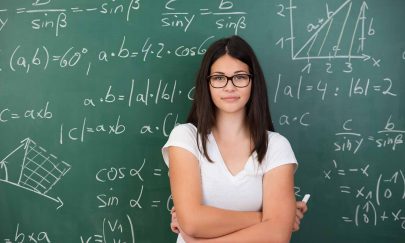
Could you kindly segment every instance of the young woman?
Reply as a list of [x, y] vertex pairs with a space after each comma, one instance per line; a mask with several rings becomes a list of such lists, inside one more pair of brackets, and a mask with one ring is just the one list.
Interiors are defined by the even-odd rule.
[[186, 124], [176, 126], [171, 133], [169, 139], [162, 149], [164, 159], [169, 167], [170, 184], [176, 212], [172, 224], [172, 229], [180, 233], [177, 242], [290, 242], [292, 230], [297, 230], [303, 214], [307, 209], [304, 203], [296, 203], [294, 193], [294, 173], [297, 166], [297, 162], [288, 140], [274, 131], [269, 110], [266, 84], [262, 70], [252, 49], [243, 39], [237, 36], [217, 40], [208, 48], [197, 76], [194, 101]]

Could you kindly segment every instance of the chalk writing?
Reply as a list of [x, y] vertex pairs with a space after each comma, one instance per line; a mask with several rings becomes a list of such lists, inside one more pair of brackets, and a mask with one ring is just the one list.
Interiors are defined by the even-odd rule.
[[[57, 68], [61, 70], [72, 69], [76, 70], [80, 69], [87, 77], [92, 69], [93, 63], [108, 63], [119, 60], [126, 60], [136, 58], [146, 62], [153, 57], [159, 60], [168, 56], [185, 57], [202, 56], [206, 51], [206, 47], [211, 39], [216, 36], [209, 36], [197, 44], [180, 44], [176, 47], [170, 48], [163, 42], [152, 42], [150, 37], [146, 38], [144, 43], [140, 46], [133, 48], [127, 45], [128, 40], [124, 34], [120, 45], [110, 50], [93, 50], [88, 47], [79, 47], [71, 46], [60, 52], [51, 50], [45, 45], [32, 49], [21, 45], [17, 45], [10, 54], [8, 64], [8, 68], [14, 72], [21, 72], [30, 73]], [[92, 54], [97, 52], [97, 56]], [[51, 65], [56, 63], [56, 66]]]
[[395, 124], [392, 120], [392, 115], [387, 120], [383, 130], [377, 131], [377, 135], [364, 137], [359, 133], [353, 131], [351, 124], [353, 120], [349, 119], [344, 122], [342, 127], [344, 131], [336, 133], [337, 141], [334, 142], [334, 151], [341, 152], [351, 152], [354, 154], [356, 154], [366, 141], [371, 141], [378, 149], [384, 148], [388, 148], [395, 152], [398, 146], [404, 143], [403, 139], [405, 132], [405, 130], [395, 130]]
[[170, 132], [175, 126], [179, 124], [178, 121], [178, 114], [175, 114], [170, 112], [168, 113], [167, 113], [163, 120], [164, 121], [160, 124], [153, 124], [155, 125], [147, 124], [143, 125], [140, 129], [140, 134], [146, 134], [146, 135], [150, 134], [154, 134], [157, 132], [161, 133], [163, 136], [168, 137], [170, 133]]
[[0, 109], [0, 122], [4, 123], [7, 122], [17, 119], [29, 119], [33, 120], [40, 119], [52, 119], [53, 115], [52, 111], [49, 110], [49, 101], [47, 101], [44, 107], [40, 109], [28, 109], [22, 112], [15, 112], [12, 110], [8, 108]]
[[[42, 147], [37, 145], [34, 141], [29, 138], [27, 138], [21, 141], [20, 145], [0, 161], [0, 170], [4, 171], [2, 179], [0, 177], [0, 182], [4, 182], [40, 195], [55, 202], [59, 205], [57, 209], [63, 206], [62, 200], [58, 197], [55, 198], [47, 194], [61, 179], [72, 167], [64, 161], [59, 161], [58, 157], [50, 153]], [[12, 167], [19, 168], [19, 175], [17, 178], [17, 174], [8, 174]], [[23, 157], [22, 161], [14, 161], [14, 157], [22, 153]], [[14, 172], [18, 172], [18, 170], [14, 170]], [[15, 163], [22, 163], [18, 165]]]
[[[126, 213], [125, 219], [113, 218], [103, 218], [102, 223], [102, 232], [91, 235], [83, 236], [82, 234], [80, 237], [80, 242], [83, 243], [97, 242], [110, 243], [120, 242], [135, 243], [135, 230], [132, 218]], [[129, 234], [126, 233], [129, 232]]]
[[[301, 7], [293, 4], [293, 0], [289, 0], [289, 4], [277, 4], [277, 15], [289, 19], [290, 37], [282, 37], [274, 44], [284, 50], [284, 42], [290, 42], [291, 58], [294, 61], [306, 60], [307, 62], [300, 72], [311, 74], [312, 64], [318, 63], [316, 61], [325, 61], [325, 72], [330, 73], [337, 71], [331, 60], [344, 60], [344, 67], [337, 70], [346, 73], [352, 73], [354, 68], [353, 63], [360, 60], [366, 62], [379, 69], [381, 59], [371, 56], [367, 53], [365, 44], [368, 39], [374, 36], [376, 32], [373, 26], [373, 17], [368, 17], [368, 5], [364, 0], [356, 13], [352, 0], [347, 0], [334, 10], [330, 9], [328, 3], [325, 4], [325, 13], [312, 22], [306, 24], [306, 26], [298, 26], [306, 23], [295, 22], [295, 16], [294, 12], [302, 12]], [[304, 39], [302, 46], [302, 41], [297, 40], [296, 31], [299, 27], [305, 29], [309, 35], [309, 39]], [[347, 21], [352, 18], [356, 21]]]
[[8, 239], [4, 239], [4, 243], [23, 243], [27, 242], [42, 243], [52, 243], [51, 239], [46, 231], [34, 232], [26, 231], [22, 231], [20, 228], [20, 224], [17, 224], [15, 232], [14, 238]]
[[[35, 30], [50, 30], [54, 31], [56, 37], [60, 36], [60, 29], [68, 27], [69, 18], [67, 17], [73, 14], [98, 13], [111, 16], [123, 16], [125, 21], [129, 23], [131, 15], [140, 9], [140, 0], [135, 0], [123, 1], [123, 3], [116, 2], [115, 0], [106, 0], [98, 5], [83, 8], [78, 6], [67, 8], [56, 8], [52, 7], [52, 1], [46, 1], [39, 4], [35, 4], [33, 8], [28, 8], [22, 7], [14, 10], [19, 15], [32, 15], [34, 16], [31, 22], [31, 28]], [[7, 8], [6, 12], [13, 11]], [[8, 21], [4, 21], [4, 24]]]
[[130, 168], [123, 167], [115, 168], [117, 167], [104, 168], [100, 169], [96, 174], [96, 180], [103, 183], [106, 182], [112, 182], [120, 180], [124, 180], [127, 177], [137, 177], [142, 183], [144, 180], [141, 175], [141, 172], [146, 162], [146, 159], [144, 159], [141, 166], [138, 169], [134, 168], [128, 169]]
[[[220, 4], [218, 6], [217, 10], [210, 10], [210, 8], [199, 8], [199, 17], [210, 16], [222, 16], [215, 20], [215, 27], [218, 29], [232, 29], [236, 36], [240, 30], [247, 28], [247, 20], [246, 18], [247, 12], [243, 11], [233, 11], [235, 4], [231, 1], [225, 1], [221, 0]], [[161, 26], [167, 28], [180, 29], [185, 32], [188, 31], [192, 23], [196, 24], [196, 19], [197, 13], [191, 13], [188, 11], [179, 10], [178, 3], [172, 0], [168, 0], [165, 5], [166, 12], [162, 12]]]
[[296, 116], [288, 115], [284, 114], [279, 117], [278, 121], [279, 125], [283, 126], [288, 125], [297, 124], [305, 127], [310, 126], [310, 115], [312, 115], [308, 112], [304, 112], [303, 114]]
[[120, 135], [124, 133], [126, 129], [126, 125], [120, 120], [120, 116], [118, 116], [114, 123], [104, 122], [106, 123], [100, 123], [98, 122], [94, 125], [89, 125], [89, 122], [85, 116], [81, 125], [74, 127], [66, 128], [65, 124], [62, 123], [60, 126], [59, 143], [62, 144], [64, 143], [66, 139], [70, 141], [78, 141], [82, 143], [84, 142], [87, 135], [92, 134], [101, 134], [116, 135]]
[[368, 180], [369, 181], [374, 179], [374, 181], [365, 185], [351, 185], [346, 183], [338, 186], [339, 192], [352, 198], [357, 204], [353, 213], [354, 214], [342, 216], [341, 219], [346, 223], [351, 223], [358, 227], [362, 224], [368, 224], [374, 226], [390, 221], [394, 223], [398, 221], [399, 227], [405, 230], [405, 215], [402, 211], [401, 204], [398, 204], [398, 207], [390, 208], [392, 207], [386, 208], [390, 201], [398, 201], [405, 200], [405, 179], [404, 172], [401, 170], [386, 174], [381, 173], [376, 177], [370, 178], [371, 176], [376, 174], [372, 171], [372, 166], [368, 163], [358, 167], [354, 166], [347, 168], [339, 166], [339, 163], [334, 159], [332, 169], [323, 170], [324, 179], [328, 181], [343, 181], [339, 178], [350, 177], [360, 177]]
[[[145, 157], [142, 162], [137, 166], [133, 168], [128, 168], [124, 166], [112, 166], [100, 169], [96, 172], [95, 177], [96, 181], [108, 187], [105, 191], [94, 196], [97, 198], [97, 208], [109, 208], [113, 207], [126, 206], [130, 208], [143, 209], [143, 204], [141, 200], [144, 193], [145, 173], [147, 161]], [[136, 183], [137, 186], [135, 190], [139, 192], [139, 194], [134, 196], [123, 195], [122, 193], [115, 192], [114, 187], [115, 186], [124, 183]], [[161, 207], [162, 201], [159, 197], [150, 201], [150, 207], [155, 208]], [[162, 169], [158, 168], [154, 168], [152, 174], [153, 176], [162, 177]]]
[[[29, 73], [31, 69], [37, 67], [46, 70], [50, 62], [55, 62], [61, 68], [71, 68], [76, 66], [82, 58], [82, 56], [88, 52], [88, 49], [84, 48], [80, 50], [75, 50], [75, 47], [68, 48], [65, 52], [60, 55], [51, 55], [47, 47], [46, 46], [38, 47], [28, 56], [23, 56], [27, 54], [26, 50], [22, 50], [23, 46], [18, 45], [13, 51], [10, 57], [9, 64], [10, 70], [15, 72], [21, 70]], [[20, 52], [26, 53], [21, 55]]]
[[339, 98], [343, 95], [348, 98], [361, 97], [371, 97], [375, 95], [391, 96], [393, 97], [397, 96], [397, 92], [393, 90], [393, 81], [389, 78], [385, 78], [381, 80], [377, 80], [369, 78], [365, 79], [359, 78], [352, 78], [350, 80], [341, 80], [345, 82], [338, 84], [338, 82], [333, 82], [321, 80], [313, 82], [312, 80], [308, 80], [301, 75], [298, 80], [285, 80], [281, 74], [279, 74], [273, 101], [277, 103], [279, 99], [293, 99], [298, 100], [307, 98], [311, 95], [315, 96], [323, 102], [324, 102], [328, 99], [335, 98]]

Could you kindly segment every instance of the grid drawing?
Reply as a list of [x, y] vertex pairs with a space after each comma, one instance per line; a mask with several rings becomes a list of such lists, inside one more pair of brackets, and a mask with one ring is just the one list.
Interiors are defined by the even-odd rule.
[[[67, 174], [71, 168], [71, 165], [64, 161], [60, 160], [55, 156], [29, 138], [26, 138], [19, 143], [21, 144], [0, 161], [0, 169], [3, 170], [3, 178], [0, 178], [0, 181], [5, 182], [41, 195], [54, 201], [61, 204], [58, 208], [62, 206], [63, 204], [59, 197], [54, 198], [46, 194], [61, 180], [63, 176]], [[17, 153], [23, 153], [22, 163], [19, 170], [19, 175], [18, 179], [10, 179], [9, 172], [7, 167], [11, 158], [15, 157]]]

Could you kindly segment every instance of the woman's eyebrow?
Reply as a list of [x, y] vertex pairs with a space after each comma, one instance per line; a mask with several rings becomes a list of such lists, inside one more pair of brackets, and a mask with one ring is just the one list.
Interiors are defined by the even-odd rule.
[[[235, 71], [234, 74], [239, 73], [250, 73], [248, 71], [242, 70], [237, 70], [239, 71]], [[218, 74], [225, 75], [225, 73], [223, 72], [217, 71], [212, 73], [213, 74]]]

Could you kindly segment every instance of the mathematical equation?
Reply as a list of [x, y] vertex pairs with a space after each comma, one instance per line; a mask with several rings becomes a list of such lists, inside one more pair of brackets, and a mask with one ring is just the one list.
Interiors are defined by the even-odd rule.
[[69, 8], [53, 7], [52, 0], [33, 0], [32, 6], [13, 9], [2, 8], [0, 11], [2, 14], [0, 18], [1, 19], [0, 32], [4, 27], [12, 14], [34, 16], [30, 22], [32, 29], [37, 31], [44, 30], [53, 31], [56, 37], [61, 35], [60, 31], [68, 27], [70, 18], [72, 14], [92, 14], [96, 13], [104, 15], [124, 16], [126, 22], [130, 21], [130, 16], [140, 9], [140, 0], [132, 0], [120, 2], [112, 0], [99, 3], [94, 6], [82, 7], [75, 6]]
[[[229, 29], [233, 30], [235, 35], [237, 35], [239, 30], [247, 28], [247, 12], [243, 11], [234, 11], [234, 2], [225, 0], [220, 0], [217, 9], [213, 10], [213, 11], [208, 8], [199, 8], [199, 16], [221, 16], [215, 20], [215, 25], [216, 29]], [[161, 23], [163, 27], [181, 28], [186, 33], [195, 18], [198, 14], [187, 11], [178, 11], [178, 5], [173, 0], [169, 0], [165, 5], [166, 12], [162, 13]]]
[[[17, 45], [10, 53], [4, 52], [0, 52], [0, 58], [3, 54], [5, 60], [8, 60], [8, 64], [4, 63], [0, 65], [6, 65], [8, 69], [13, 72], [18, 72], [31, 73], [35, 71], [42, 72], [49, 69], [54, 70], [56, 69], [70, 71], [79, 71], [86, 76], [90, 75], [94, 63], [105, 64], [120, 60], [140, 59], [142, 62], [146, 62], [153, 57], [158, 60], [167, 56], [184, 57], [190, 57], [198, 55], [203, 55], [206, 51], [206, 47], [211, 39], [216, 36], [209, 36], [200, 43], [193, 45], [180, 44], [176, 47], [168, 48], [164, 42], [152, 42], [149, 36], [141, 46], [134, 48], [128, 46], [125, 34], [120, 43], [111, 43], [111, 50], [93, 50], [88, 47], [79, 47], [71, 46], [62, 51], [52, 50], [45, 45], [32, 48], [21, 45]], [[0, 71], [5, 71], [4, 67], [0, 66]]]
[[52, 241], [47, 231], [34, 231], [36, 232], [28, 231], [24, 231], [20, 228], [20, 224], [18, 223], [16, 227], [15, 233], [13, 238], [6, 238], [4, 239], [4, 243], [22, 243], [26, 242], [45, 243], [51, 243]]
[[[54, 7], [52, 0], [39, 1], [41, 0], [35, 0], [30, 8], [24, 7], [13, 9], [0, 9], [0, 32], [4, 28], [6, 24], [11, 24], [9, 21], [11, 14], [16, 14], [22, 16], [34, 16], [30, 22], [32, 30], [39, 31], [51, 31], [57, 37], [62, 35], [61, 31], [68, 28], [72, 17], [85, 14], [90, 15], [100, 14], [107, 17], [111, 17], [115, 16], [123, 18], [124, 23], [138, 21], [131, 17], [135, 14], [142, 14], [141, 5], [148, 3], [137, 0], [119, 1], [109, 0], [89, 6], [83, 7], [76, 6], [72, 7]], [[213, 24], [217, 30], [230, 29], [237, 35], [239, 30], [247, 28], [247, 12], [235, 10], [235, 6], [233, 2], [228, 0], [227, 1], [221, 0], [217, 2], [217, 6], [214, 10], [204, 7], [197, 9], [198, 13], [185, 8], [178, 2], [172, 0], [168, 0], [164, 5], [164, 10], [161, 14], [160, 21], [160, 27], [165, 28], [178, 29], [186, 33], [193, 24], [197, 25], [197, 16], [203, 19], [199, 21], [207, 21], [208, 16], [214, 16]]]
[[93, 243], [91, 242], [99, 243], [115, 243], [120, 242], [135, 243], [135, 230], [133, 221], [130, 215], [126, 214], [126, 219], [119, 219], [115, 218], [113, 219], [107, 218], [103, 218], [101, 226], [102, 232], [84, 236], [82, 234], [80, 237], [80, 243]]
[[377, 131], [376, 135], [371, 135], [366, 137], [366, 138], [359, 133], [353, 131], [353, 129], [350, 125], [353, 121], [353, 119], [349, 119], [344, 122], [342, 128], [343, 132], [337, 132], [335, 135], [337, 139], [334, 143], [334, 151], [339, 152], [350, 152], [356, 154], [366, 141], [371, 141], [378, 149], [384, 148], [388, 148], [393, 151], [397, 150], [399, 145], [403, 144], [404, 142], [403, 138], [405, 133], [405, 130], [400, 130], [396, 128], [395, 122], [392, 121], [392, 115], [390, 115], [385, 125], [383, 130]]
[[127, 90], [119, 92], [113, 89], [113, 85], [109, 85], [108, 89], [99, 97], [95, 98], [83, 98], [83, 106], [94, 107], [103, 104], [123, 103], [130, 108], [133, 104], [135, 102], [148, 106], [150, 104], [158, 105], [164, 102], [171, 104], [182, 101], [177, 101], [177, 99], [184, 95], [185, 100], [183, 102], [191, 101], [193, 96], [194, 86], [185, 92], [177, 87], [177, 80], [170, 82], [162, 80], [156, 81], [151, 80], [147, 79], [145, 84], [140, 84], [140, 86], [144, 86], [145, 88], [143, 91], [139, 92], [135, 88], [135, 80], [133, 79], [130, 86]]
[[298, 101], [310, 97], [315, 97], [321, 101], [319, 102], [325, 102], [329, 99], [336, 97], [352, 98], [357, 97], [371, 97], [374, 95], [379, 95], [396, 97], [397, 93], [394, 89], [392, 79], [388, 78], [389, 77], [379, 80], [368, 78], [355, 78], [353, 77], [348, 80], [332, 81], [320, 80], [315, 82], [309, 78], [305, 78], [301, 75], [297, 80], [286, 80], [279, 73], [273, 100], [275, 104], [281, 99], [285, 101], [290, 100], [294, 100]]
[[[59, 144], [63, 144], [67, 142], [67, 141], [84, 143], [87, 136], [92, 135], [107, 135], [114, 136], [125, 135], [128, 125], [126, 122], [121, 120], [121, 116], [119, 114], [113, 122], [109, 121], [89, 121], [87, 117], [84, 117], [79, 124], [75, 125], [66, 125], [66, 123], [61, 123], [59, 127]], [[143, 125], [140, 125], [136, 128], [139, 134], [146, 135], [150, 135], [158, 133], [163, 136], [168, 137], [172, 129], [179, 124], [178, 120], [179, 116], [177, 113], [168, 112], [164, 117], [162, 121], [153, 121], [153, 123], [147, 123]]]
[[[135, 243], [135, 230], [132, 218], [127, 213], [124, 220], [115, 218], [113, 219], [107, 218], [103, 218], [101, 226], [101, 232], [85, 236], [81, 235], [77, 242], [86, 243], [104, 243], [129, 242]], [[19, 223], [18, 223], [16, 227], [15, 233], [12, 238], [6, 238], [1, 242], [8, 243], [22, 243], [26, 242], [41, 243], [49, 243], [54, 242], [47, 231], [23, 231]]]
[[21, 111], [16, 111], [12, 109], [8, 108], [0, 108], [0, 121], [1, 123], [5, 123], [13, 120], [20, 119], [33, 120], [52, 119], [53, 115], [53, 113], [49, 108], [49, 101], [47, 101], [45, 105], [43, 107], [34, 109], [33, 108], [29, 108]]
[[[398, 222], [401, 228], [405, 230], [405, 213], [404, 208], [399, 205], [404, 205], [400, 203], [393, 207], [389, 206], [391, 201], [401, 201], [405, 200], [405, 177], [404, 173], [401, 169], [388, 174], [379, 173], [377, 177], [371, 178], [370, 177], [377, 174], [372, 170], [373, 166], [369, 163], [358, 166], [352, 166], [349, 168], [342, 167], [336, 160], [333, 160], [333, 167], [323, 170], [323, 176], [326, 181], [338, 181], [342, 183], [338, 187], [339, 192], [350, 197], [356, 205], [353, 213], [340, 218], [346, 223], [351, 223], [358, 227], [362, 224], [369, 224], [375, 226], [385, 222]], [[368, 180], [367, 185], [350, 185], [344, 178], [347, 177], [356, 177], [360, 181], [360, 177]]]
[[[101, 209], [106, 208], [121, 207], [126, 206], [129, 208], [143, 209], [145, 203], [152, 208], [158, 208], [164, 206], [169, 212], [172, 200], [170, 195], [163, 203], [161, 198], [154, 198], [148, 202], [146, 202], [142, 199], [144, 192], [144, 184], [145, 170], [144, 168], [147, 161], [145, 157], [138, 168], [128, 168], [125, 166], [112, 166], [99, 169], [95, 174], [96, 181], [106, 187], [106, 191], [104, 193], [100, 193], [95, 196], [97, 200], [97, 208]], [[138, 186], [138, 188], [133, 191], [139, 191], [138, 195], [128, 197], [127, 193], [124, 195], [114, 191], [114, 185], [121, 183], [131, 184], [131, 187]], [[162, 168], [153, 168], [152, 170], [147, 172], [150, 176], [158, 178], [169, 174], [164, 173]]]

